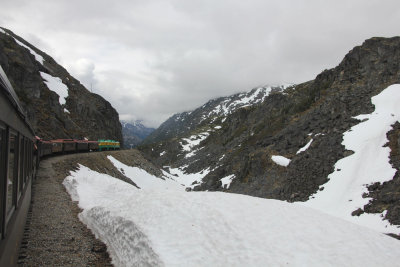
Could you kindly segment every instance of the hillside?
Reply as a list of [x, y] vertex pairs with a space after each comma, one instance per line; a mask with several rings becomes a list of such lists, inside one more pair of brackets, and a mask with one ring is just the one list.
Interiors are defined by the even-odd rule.
[[[242, 107], [229, 114], [224, 115], [209, 113], [201, 123], [196, 123], [191, 127], [188, 120], [182, 125], [170, 125], [169, 128], [188, 129], [175, 132], [172, 137], [164, 134], [163, 140], [140, 148], [148, 158], [166, 170], [197, 174], [197, 178], [190, 187], [194, 190], [224, 191], [289, 201], [307, 201], [314, 194], [324, 189], [334, 172], [341, 172], [335, 166], [338, 161], [356, 153], [343, 143], [344, 134], [360, 122], [355, 116], [373, 113], [375, 108], [371, 98], [381, 93], [389, 86], [400, 82], [400, 37], [392, 38], [372, 38], [351, 50], [337, 67], [324, 71], [311, 81], [289, 87], [284, 90], [271, 91], [259, 104]], [[372, 213], [380, 214], [392, 223], [400, 226], [400, 182], [398, 177], [399, 163], [398, 145], [399, 123], [394, 120], [392, 130], [383, 133], [389, 137], [386, 145], [390, 148], [390, 165], [395, 171], [388, 180], [382, 180], [379, 174], [371, 181], [359, 185], [359, 206], [353, 210], [353, 215]], [[173, 117], [162, 125], [171, 124]], [[363, 161], [362, 160], [357, 163], [362, 168]], [[353, 179], [352, 175], [343, 179]], [[185, 117], [192, 113], [184, 113]], [[397, 118], [394, 110], [393, 117]]]
[[65, 138], [81, 138], [85, 137], [94, 140], [102, 138], [114, 139], [122, 141], [121, 125], [118, 114], [111, 104], [99, 95], [90, 92], [51, 57], [30, 44], [7, 29], [0, 28], [0, 64], [7, 75], [28, 115], [30, 121], [37, 135], [44, 139]]
[[163, 123], [142, 142], [148, 144], [163, 140], [170, 138], [179, 137], [183, 136], [198, 128], [202, 125], [212, 124], [217, 121], [225, 118], [240, 108], [247, 107], [261, 103], [271, 93], [283, 91], [286, 88], [292, 86], [288, 84], [283, 86], [267, 86], [255, 88], [249, 92], [235, 94], [231, 96], [212, 99], [202, 106], [192, 111], [175, 114], [168, 119]]

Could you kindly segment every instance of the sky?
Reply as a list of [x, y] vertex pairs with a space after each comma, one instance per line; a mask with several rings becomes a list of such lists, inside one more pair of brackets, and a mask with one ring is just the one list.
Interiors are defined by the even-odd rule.
[[400, 35], [400, 2], [396, 0], [337, 0], [333, 1], [305, 0], [148, 0], [120, 0], [116, 1], [96, 0], [1, 0], [0, 25], [12, 31], [51, 56], [89, 89], [107, 99], [117, 110], [123, 120], [142, 120], [146, 126], [156, 127], [175, 113], [192, 110], [213, 98], [250, 90], [254, 87], [287, 83], [299, 83], [314, 79], [320, 72], [338, 65], [347, 52], [367, 39], [376, 36], [390, 37]]

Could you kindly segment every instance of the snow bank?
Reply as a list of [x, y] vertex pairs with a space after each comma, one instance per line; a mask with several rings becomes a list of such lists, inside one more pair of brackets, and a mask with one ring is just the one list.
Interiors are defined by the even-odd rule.
[[83, 211], [79, 216], [98, 237], [106, 243], [113, 262], [117, 266], [307, 266], [396, 266], [400, 255], [400, 242], [394, 239], [363, 227], [358, 226], [305, 207], [280, 201], [257, 198], [243, 195], [214, 192], [191, 192], [164, 190], [139, 190], [132, 186], [109, 176], [92, 171], [81, 165], [79, 170], [72, 172], [63, 183], [74, 200], [78, 202]]
[[46, 84], [49, 89], [50, 90], [58, 94], [59, 96], [59, 101], [60, 105], [64, 105], [66, 103], [66, 99], [68, 96], [68, 87], [64, 84], [62, 82], [60, 78], [56, 77], [54, 77], [46, 73], [42, 72], [40, 72], [40, 74], [45, 81]]
[[276, 155], [272, 155], [274, 156], [271, 156], [271, 159], [277, 164], [281, 166], [287, 167], [289, 164], [291, 160], [285, 157]]
[[355, 152], [355, 153], [338, 161], [335, 165], [335, 171], [328, 176], [329, 182], [323, 185], [324, 189], [315, 194], [305, 205], [374, 229], [384, 232], [400, 233], [400, 229], [390, 224], [386, 221], [382, 221], [383, 214], [364, 214], [360, 216], [351, 216], [352, 211], [362, 207], [369, 202], [369, 198], [362, 198], [362, 194], [368, 192], [366, 185], [376, 182], [384, 182], [392, 179], [396, 171], [389, 163], [390, 148], [383, 146], [388, 142], [386, 133], [392, 129], [391, 125], [400, 120], [400, 85], [396, 84], [389, 87], [376, 96], [372, 97], [371, 101], [375, 106], [375, 110], [372, 114], [360, 115], [355, 118], [363, 121], [352, 127], [349, 131], [344, 133], [342, 143], [347, 149]]

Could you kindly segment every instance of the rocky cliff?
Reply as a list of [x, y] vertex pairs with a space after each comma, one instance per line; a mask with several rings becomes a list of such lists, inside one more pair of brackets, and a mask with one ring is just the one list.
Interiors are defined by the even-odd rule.
[[[354, 152], [347, 151], [342, 144], [343, 134], [360, 121], [353, 118], [361, 114], [367, 114], [375, 111], [370, 99], [392, 84], [400, 83], [400, 38], [372, 38], [351, 50], [337, 67], [324, 71], [313, 80], [270, 93], [260, 104], [242, 107], [225, 116], [215, 115], [205, 123], [200, 123], [184, 132], [151, 145], [142, 146], [141, 150], [158, 165], [177, 167], [187, 173], [204, 173], [204, 178], [193, 185], [194, 190], [217, 190], [291, 201], [307, 201], [312, 194], [324, 189], [320, 186], [325, 184], [337, 161], [350, 155]], [[367, 186], [370, 193], [364, 195], [374, 198], [360, 212], [380, 213], [386, 209], [386, 218], [393, 223], [399, 224], [400, 216], [400, 191], [398, 173], [391, 181]], [[392, 132], [388, 133], [389, 145], [392, 149], [391, 164], [398, 172], [399, 168], [398, 143], [399, 127], [396, 123]], [[278, 164], [272, 159], [275, 154], [290, 160], [290, 164]], [[227, 186], [226, 179], [230, 180]]]
[[111, 104], [99, 95], [90, 92], [51, 57], [30, 44], [7, 29], [0, 28], [0, 64], [7, 75], [28, 114], [29, 119], [38, 136], [45, 139], [64, 138], [81, 138], [86, 137], [92, 140], [107, 138], [122, 141], [121, 125], [118, 114]]

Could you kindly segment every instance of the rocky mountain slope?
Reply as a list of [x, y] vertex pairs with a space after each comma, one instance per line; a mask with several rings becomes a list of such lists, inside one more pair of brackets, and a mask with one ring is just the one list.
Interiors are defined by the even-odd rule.
[[0, 64], [7, 75], [28, 114], [29, 119], [38, 136], [45, 139], [64, 138], [81, 138], [86, 137], [93, 140], [101, 138], [108, 138], [122, 141], [121, 125], [118, 114], [111, 104], [99, 95], [90, 92], [77, 80], [73, 77], [61, 66], [57, 64], [53, 58], [41, 51], [7, 29], [0, 28]]
[[202, 106], [192, 111], [175, 114], [163, 123], [151, 134], [142, 142], [148, 144], [178, 136], [183, 136], [199, 127], [201, 125], [206, 125], [214, 122], [219, 119], [223, 119], [227, 116], [240, 108], [247, 107], [261, 103], [270, 93], [279, 92], [292, 85], [286, 84], [288, 85], [274, 86], [267, 86], [255, 88], [249, 92], [235, 94], [231, 96], [217, 98], [209, 101]]
[[143, 125], [142, 121], [138, 120], [129, 122], [130, 121], [127, 121], [121, 120], [122, 129], [122, 133], [124, 142], [124, 147], [126, 148], [130, 148], [135, 147], [141, 143], [145, 138], [155, 130], [154, 128], [149, 128]]
[[[363, 114], [368, 114], [374, 111], [374, 106], [371, 102], [371, 97], [377, 95], [390, 85], [400, 83], [400, 37], [393, 38], [372, 38], [351, 50], [337, 67], [324, 71], [311, 81], [289, 87], [284, 90], [273, 90], [258, 104], [239, 108], [228, 114], [208, 112], [215, 109], [210, 100], [201, 110], [210, 105], [204, 117], [196, 115], [196, 120], [190, 117], [193, 113], [185, 113], [172, 117], [153, 133], [147, 141], [159, 141], [152, 144], [143, 145], [140, 149], [145, 153], [146, 157], [165, 169], [178, 168], [183, 172], [201, 174], [202, 178], [192, 184], [193, 190], [217, 190], [291, 201], [306, 201], [314, 194], [324, 189], [323, 185], [329, 181], [329, 175], [335, 171], [335, 164], [340, 160], [355, 153], [346, 149], [342, 142], [344, 133], [360, 122], [353, 117]], [[391, 148], [390, 163], [397, 173], [391, 181], [374, 183], [363, 186], [366, 192], [362, 196], [371, 200], [352, 215], [359, 215], [363, 213], [380, 213], [392, 223], [400, 225], [400, 200], [398, 143], [399, 127], [397, 123], [387, 135], [389, 141], [387, 145]]]

